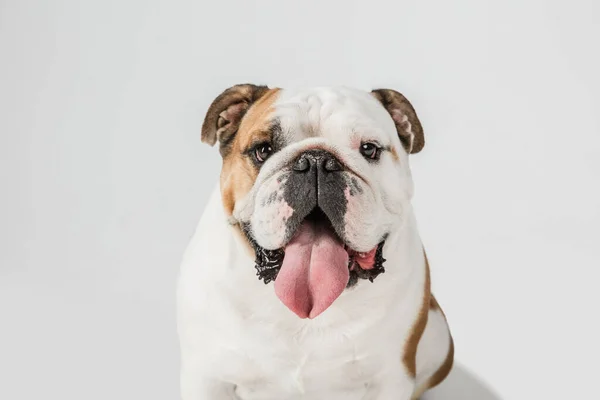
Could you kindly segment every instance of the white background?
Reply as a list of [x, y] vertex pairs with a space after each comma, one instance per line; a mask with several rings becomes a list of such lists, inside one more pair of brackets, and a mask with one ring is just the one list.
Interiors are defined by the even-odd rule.
[[400, 90], [412, 101], [426, 130], [425, 150], [411, 159], [416, 185], [415, 208], [432, 267], [434, 289], [449, 318], [456, 342], [457, 369], [451, 380], [428, 398], [458, 400], [598, 398], [600, 274], [600, 3], [596, 1], [481, 1], [293, 1], [3, 0], [0, 9], [0, 398], [8, 400], [176, 399], [178, 395], [178, 348], [175, 324], [175, 284], [180, 258], [220, 170], [218, 151], [200, 143], [200, 128], [206, 108], [219, 92], [234, 83], [266, 83], [274, 86], [343, 84], [363, 88], [388, 87]]

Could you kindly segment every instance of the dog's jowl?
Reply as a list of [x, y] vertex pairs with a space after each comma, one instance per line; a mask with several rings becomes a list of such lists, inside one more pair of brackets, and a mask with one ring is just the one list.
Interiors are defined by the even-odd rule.
[[202, 128], [202, 141], [218, 147], [223, 160], [218, 183], [184, 256], [178, 290], [178, 321], [182, 355], [181, 387], [183, 400], [412, 400], [445, 379], [452, 367], [454, 347], [445, 316], [430, 291], [430, 272], [411, 204], [413, 186], [408, 157], [424, 148], [423, 130], [414, 108], [402, 94], [386, 88], [369, 92], [345, 88], [320, 88], [296, 91], [246, 84], [231, 87], [218, 96], [209, 107]]

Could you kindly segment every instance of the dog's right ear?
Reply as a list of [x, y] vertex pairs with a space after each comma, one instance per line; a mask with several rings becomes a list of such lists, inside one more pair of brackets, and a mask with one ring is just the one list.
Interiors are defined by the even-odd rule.
[[208, 110], [202, 126], [201, 139], [203, 142], [213, 146], [218, 140], [222, 148], [232, 141], [239, 127], [241, 121], [245, 114], [252, 104], [263, 96], [270, 89], [266, 86], [259, 86], [251, 84], [239, 84], [231, 87], [227, 89], [214, 100]]

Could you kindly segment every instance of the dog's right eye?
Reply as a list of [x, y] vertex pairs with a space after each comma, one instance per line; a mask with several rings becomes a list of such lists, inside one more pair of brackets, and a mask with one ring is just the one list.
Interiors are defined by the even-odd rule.
[[262, 163], [272, 154], [273, 150], [273, 149], [270, 143], [263, 143], [256, 145], [253, 152], [253, 156], [257, 163]]

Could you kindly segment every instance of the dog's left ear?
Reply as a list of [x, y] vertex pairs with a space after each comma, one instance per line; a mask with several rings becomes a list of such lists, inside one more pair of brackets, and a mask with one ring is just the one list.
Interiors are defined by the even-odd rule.
[[401, 142], [403, 146], [409, 154], [413, 154], [417, 153], [423, 149], [425, 143], [423, 129], [415, 111], [410, 102], [400, 93], [391, 89], [376, 89], [371, 92], [374, 97], [384, 106], [391, 116], [395, 124]]

